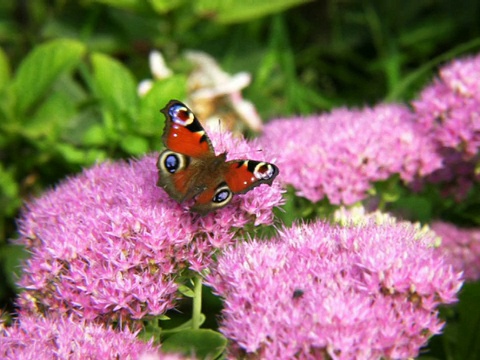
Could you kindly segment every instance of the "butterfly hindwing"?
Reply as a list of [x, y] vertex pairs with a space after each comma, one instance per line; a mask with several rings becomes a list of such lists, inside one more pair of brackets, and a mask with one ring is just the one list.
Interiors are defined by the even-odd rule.
[[228, 170], [225, 174], [225, 181], [234, 194], [239, 194], [244, 193], [261, 184], [266, 184], [271, 185], [273, 181], [279, 172], [278, 168], [274, 165], [270, 163], [252, 160], [233, 160], [226, 163], [229, 165]]
[[221, 208], [225, 206], [231, 201], [234, 194], [239, 194], [244, 193], [261, 184], [271, 184], [279, 172], [277, 167], [270, 163], [251, 160], [235, 160], [224, 163], [218, 170], [222, 172], [224, 180], [216, 176], [215, 186], [211, 186], [197, 196], [191, 210], [201, 214], [205, 214], [212, 210]]

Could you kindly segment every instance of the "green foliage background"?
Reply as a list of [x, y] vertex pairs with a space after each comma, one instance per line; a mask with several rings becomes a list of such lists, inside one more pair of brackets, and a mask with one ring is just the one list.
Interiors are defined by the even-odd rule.
[[[432, 78], [438, 65], [459, 56], [478, 52], [480, 45], [480, 2], [473, 0], [408, 0], [401, 2], [374, 0], [367, 1], [241, 0], [114, 0], [52, 1], [0, 1], [0, 307], [11, 311], [15, 292], [15, 273], [24, 254], [18, 247], [9, 244], [9, 240], [16, 237], [15, 222], [23, 202], [38, 195], [62, 179], [96, 162], [111, 158], [125, 158], [160, 149], [163, 120], [158, 111], [169, 99], [184, 97], [188, 65], [181, 55], [187, 48], [205, 51], [217, 59], [227, 72], [248, 71], [253, 74], [253, 83], [243, 94], [253, 102], [264, 119], [321, 112], [338, 106], [361, 106], [384, 101], [408, 101]], [[429, 357], [470, 359], [478, 343], [478, 315], [472, 316], [468, 310], [479, 298], [478, 286], [470, 283], [464, 291], [459, 309], [444, 311], [450, 321], [444, 336], [432, 339]], [[176, 76], [156, 83], [147, 97], [138, 98], [136, 87], [140, 80], [151, 77], [147, 55], [154, 49], [160, 49]], [[455, 207], [455, 219], [465, 219], [478, 226], [480, 218], [473, 205]], [[405, 205], [415, 208], [423, 201], [416, 199]], [[429, 221], [430, 211], [423, 211], [421, 220]]]

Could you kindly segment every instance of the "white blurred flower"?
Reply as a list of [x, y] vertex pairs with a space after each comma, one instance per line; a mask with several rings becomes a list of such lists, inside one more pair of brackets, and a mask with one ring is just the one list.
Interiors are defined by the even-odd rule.
[[[203, 124], [239, 133], [245, 125], [253, 131], [261, 131], [263, 123], [253, 104], [242, 97], [241, 91], [251, 83], [251, 75], [247, 72], [241, 72], [231, 75], [223, 71], [215, 59], [204, 52], [190, 50], [185, 53], [185, 58], [192, 63], [194, 68], [188, 77], [186, 101]], [[149, 56], [149, 61], [153, 79], [147, 79], [140, 82], [137, 89], [139, 95], [143, 96], [149, 92], [155, 81], [169, 77], [174, 73], [168, 68], [162, 55], [159, 51], [153, 50]]]
[[209, 55], [203, 52], [190, 50], [185, 53], [185, 57], [194, 64], [195, 68], [188, 79], [189, 99], [194, 109], [198, 107], [207, 123], [218, 124], [219, 117], [223, 122], [226, 129], [231, 130], [236, 126], [227, 118], [233, 114], [218, 111], [223, 107], [231, 108], [236, 118], [240, 118], [249, 128], [255, 131], [260, 131], [262, 128], [262, 122], [252, 103], [243, 99], [241, 94], [241, 90], [247, 87], [251, 82], [251, 75], [246, 72], [242, 72], [231, 75], [222, 70], [217, 62]]
[[142, 80], [137, 87], [137, 92], [139, 96], [144, 96], [150, 91], [153, 86], [153, 80], [149, 79], [144, 79], [146, 80]]
[[251, 129], [258, 132], [262, 131], [263, 127], [263, 123], [253, 103], [242, 98], [240, 92], [236, 92], [238, 93], [231, 94], [231, 99], [232, 103], [238, 114], [241, 118], [247, 125]]
[[173, 74], [172, 70], [167, 67], [163, 56], [159, 51], [155, 50], [151, 52], [149, 56], [149, 60], [150, 68], [155, 79], [162, 79], [167, 78], [173, 75]]
[[149, 55], [149, 61], [150, 69], [152, 73], [154, 80], [150, 79], [146, 79], [141, 81], [137, 87], [137, 91], [140, 96], [144, 96], [149, 92], [153, 85], [155, 80], [159, 80], [164, 79], [169, 77], [173, 74], [172, 70], [167, 67], [164, 59], [162, 54], [156, 50], [152, 50]]
[[251, 77], [249, 73], [245, 72], [241, 72], [233, 76], [223, 71], [215, 60], [207, 54], [199, 51], [187, 51], [184, 56], [196, 67], [189, 77], [189, 87], [192, 91], [189, 96], [193, 99], [208, 99], [219, 96], [232, 94], [241, 90], [248, 86], [251, 81]]

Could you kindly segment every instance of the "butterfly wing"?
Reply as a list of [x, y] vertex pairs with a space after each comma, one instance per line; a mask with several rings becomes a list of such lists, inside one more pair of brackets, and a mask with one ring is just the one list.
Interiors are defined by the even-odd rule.
[[202, 126], [191, 110], [178, 100], [171, 100], [161, 111], [166, 117], [164, 132], [162, 138], [164, 144], [166, 148], [159, 156], [157, 163], [159, 171], [159, 178], [157, 185], [162, 188], [174, 199], [178, 202], [182, 202], [192, 198], [204, 191], [207, 187], [204, 183], [196, 184], [195, 182], [202, 167], [202, 163], [216, 157], [211, 142]]
[[234, 194], [239, 194], [244, 193], [259, 185], [264, 184], [271, 185], [276, 176], [278, 175], [279, 171], [278, 167], [271, 163], [252, 160], [236, 160], [227, 162], [228, 166], [228, 169], [225, 174], [225, 180], [227, 185]]
[[202, 157], [208, 155], [214, 155], [214, 149], [204, 129], [199, 121], [190, 109], [180, 101], [176, 100], [171, 100], [161, 111], [166, 117], [165, 125], [162, 139], [166, 148], [172, 151], [180, 153], [187, 156], [196, 157]]
[[225, 206], [231, 201], [233, 194], [244, 193], [261, 184], [271, 184], [279, 172], [278, 168], [270, 163], [251, 160], [238, 160], [226, 162], [226, 154], [215, 155], [213, 147], [205, 131], [191, 110], [178, 100], [171, 100], [161, 112], [166, 116], [164, 133], [162, 138], [166, 149], [160, 154], [157, 164], [159, 171], [159, 179], [157, 185], [162, 188], [175, 200], [180, 203], [193, 198], [196, 200], [190, 209], [203, 215], [211, 211]]
[[230, 202], [234, 194], [238, 194], [245, 193], [253, 188], [262, 184], [271, 184], [280, 171], [274, 164], [252, 160], [238, 160], [226, 162], [223, 157], [223, 164], [218, 166], [219, 176], [212, 174], [213, 186], [209, 186], [195, 198], [195, 203], [190, 209], [203, 215], [213, 210], [222, 208]]

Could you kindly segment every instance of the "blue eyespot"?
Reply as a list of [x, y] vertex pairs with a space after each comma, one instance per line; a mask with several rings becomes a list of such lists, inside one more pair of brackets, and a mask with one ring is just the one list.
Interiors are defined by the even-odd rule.
[[229, 190], [225, 189], [223, 189], [215, 194], [212, 201], [215, 203], [220, 203], [224, 202], [229, 198], [231, 193]]
[[194, 119], [194, 116], [192, 112], [186, 107], [182, 104], [175, 104], [170, 107], [169, 112], [170, 117], [173, 122], [182, 126], [187, 126], [193, 123]]
[[173, 173], [175, 173], [178, 169], [180, 165], [180, 162], [177, 156], [172, 154], [171, 154], [167, 156], [164, 161], [165, 168], [166, 168], [168, 172]]

